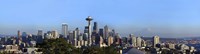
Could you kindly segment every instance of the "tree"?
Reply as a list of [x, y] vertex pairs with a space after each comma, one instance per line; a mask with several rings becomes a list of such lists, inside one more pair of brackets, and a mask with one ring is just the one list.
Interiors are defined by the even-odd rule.
[[117, 48], [113, 47], [115, 46], [108, 47], [104, 47], [102, 48], [94, 46], [87, 47], [83, 48], [85, 47], [81, 48], [76, 48], [70, 44], [68, 43], [67, 42], [65, 39], [59, 38], [57, 39], [48, 39], [44, 40], [44, 42], [40, 44], [36, 44], [38, 45], [35, 47], [41, 48], [41, 51], [45, 54], [119, 54], [117, 52]]
[[83, 51], [83, 54], [118, 54], [117, 51], [117, 49], [116, 48], [111, 46], [112, 47], [103, 47], [103, 48], [91, 46], [92, 47], [89, 47]]
[[117, 51], [117, 49], [115, 47], [111, 46], [109, 47], [103, 48], [103, 49], [105, 53], [106, 54], [118, 54]]
[[[45, 54], [73, 54], [73, 50], [77, 49], [76, 48], [72, 46], [73, 45], [66, 43], [68, 42], [64, 40], [66, 39], [59, 38], [57, 39], [48, 39], [44, 40], [44, 42], [40, 44], [37, 44], [37, 47], [42, 48], [42, 52]], [[77, 52], [76, 51], [76, 53], [77, 53]]]

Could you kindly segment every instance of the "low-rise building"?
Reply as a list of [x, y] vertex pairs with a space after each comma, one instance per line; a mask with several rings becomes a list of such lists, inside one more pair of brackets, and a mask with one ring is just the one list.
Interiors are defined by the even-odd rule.
[[0, 47], [0, 51], [3, 52], [10, 53], [14, 53], [15, 54], [19, 52], [18, 48], [19, 50], [19, 46], [17, 45], [1, 45]]
[[43, 53], [39, 51], [39, 48], [23, 48], [22, 52], [23, 50], [23, 54], [41, 54]]

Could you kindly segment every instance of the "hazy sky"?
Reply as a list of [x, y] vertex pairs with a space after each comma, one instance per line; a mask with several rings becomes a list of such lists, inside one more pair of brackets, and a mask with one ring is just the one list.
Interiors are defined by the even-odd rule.
[[39, 28], [45, 31], [50, 30], [58, 30], [60, 33], [61, 25], [62, 23], [66, 23], [70, 26], [70, 30], [74, 30], [77, 26], [78, 27], [82, 30], [87, 24], [88, 23], [84, 20], [87, 16], [91, 16], [95, 19], [92, 21], [97, 21], [99, 25], [100, 28], [103, 28], [103, 26], [107, 25], [111, 28], [113, 28], [123, 36], [125, 36], [131, 33], [132, 33], [138, 36], [146, 36], [150, 37], [151, 36], [158, 35], [162, 37], [195, 37], [200, 36], [200, 0], [0, 0], [0, 34], [9, 34], [13, 35], [17, 33], [17, 30], [20, 30], [26, 32], [35, 34]]

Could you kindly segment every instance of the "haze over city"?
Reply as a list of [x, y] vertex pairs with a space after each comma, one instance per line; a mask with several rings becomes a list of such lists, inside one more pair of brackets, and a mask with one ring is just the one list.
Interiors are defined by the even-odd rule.
[[80, 0], [78, 3], [77, 0], [19, 0], [13, 1], [5, 0], [1, 0], [0, 3], [0, 34], [11, 35], [15, 35], [17, 34], [17, 30], [20, 30], [29, 33], [36, 34], [37, 30], [41, 29], [45, 31], [54, 30], [58, 30], [60, 34], [61, 32], [61, 24], [66, 22], [69, 26], [69, 30], [73, 30], [77, 27], [81, 29], [82, 31], [87, 24], [86, 20], [84, 19], [88, 16], [92, 16], [94, 20], [93, 21], [93, 22], [97, 22], [99, 23], [99, 27], [102, 28], [106, 25], [107, 25], [111, 28], [113, 28], [119, 33], [123, 36], [128, 36], [128, 34], [132, 33], [138, 36], [152, 37], [153, 36], [158, 35], [161, 37], [196, 37], [200, 36], [200, 13], [199, 0], [164, 0], [136, 0], [103, 0], [99, 1], [87, 0]]

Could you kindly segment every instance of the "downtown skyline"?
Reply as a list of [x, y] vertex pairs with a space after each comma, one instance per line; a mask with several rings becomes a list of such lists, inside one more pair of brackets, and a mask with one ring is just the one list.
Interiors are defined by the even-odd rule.
[[[78, 2], [74, 1], [64, 0], [59, 1], [53, 0], [48, 1], [46, 0], [42, 1], [38, 0], [32, 1], [18, 0], [20, 1], [0, 1], [0, 8], [1, 6], [0, 13], [0, 34], [7, 34], [16, 35], [17, 30], [20, 30], [28, 33], [35, 34], [38, 32], [36, 31], [41, 29], [45, 31], [54, 30], [58, 30], [61, 35], [61, 24], [63, 23], [67, 23], [69, 27], [69, 30], [73, 30], [78, 27], [80, 30], [84, 30], [84, 26], [88, 25], [85, 19], [88, 16], [92, 16], [94, 20], [95, 19], [92, 23], [93, 26], [93, 22], [98, 22], [99, 26], [99, 28], [103, 28], [106, 24], [110, 28], [114, 29], [123, 36], [128, 36], [128, 34], [133, 34], [137, 36], [141, 36], [150, 37], [157, 35], [161, 37], [196, 37], [200, 36], [200, 24], [198, 24], [200, 19], [199, 20], [200, 9], [198, 6], [200, 1], [195, 0], [193, 1], [178, 0], [176, 1], [171, 0], [165, 1], [160, 1], [154, 0], [154, 2], [150, 1], [123, 1], [117, 0], [115, 1], [111, 0], [95, 1], [89, 0]], [[19, 2], [22, 1], [24, 2]]]

